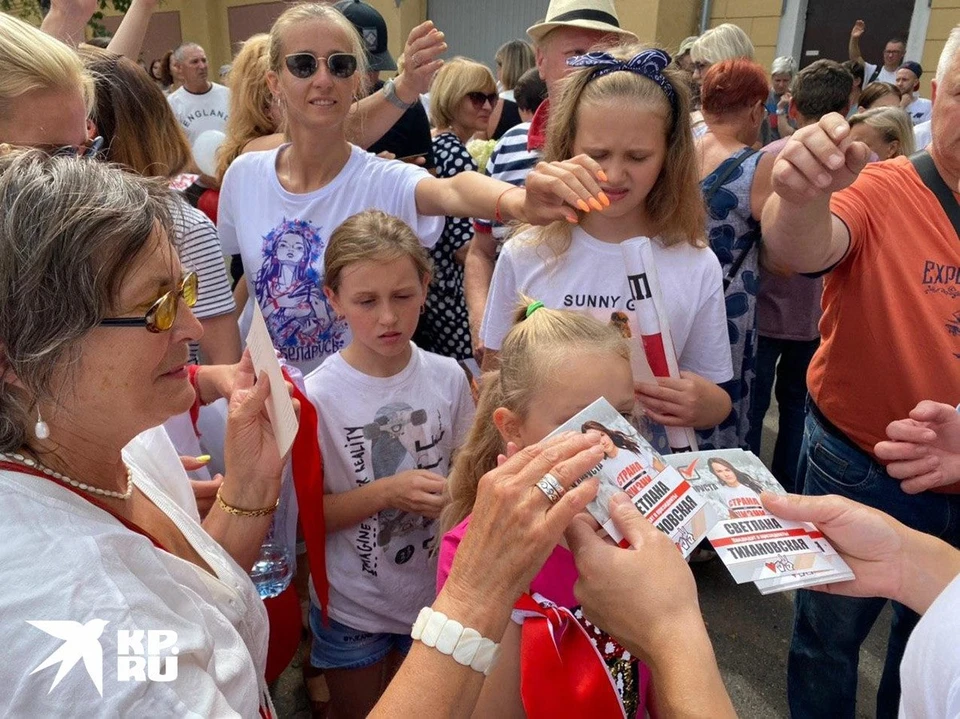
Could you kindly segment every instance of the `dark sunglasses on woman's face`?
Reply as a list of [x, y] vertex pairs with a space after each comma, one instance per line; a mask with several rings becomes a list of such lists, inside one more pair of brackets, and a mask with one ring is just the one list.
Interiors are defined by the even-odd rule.
[[496, 93], [486, 94], [482, 92], [477, 91], [466, 94], [467, 96], [477, 109], [481, 109], [488, 102], [492, 108], [496, 106], [498, 99], [498, 94]]
[[312, 53], [302, 52], [285, 56], [285, 64], [290, 73], [296, 77], [302, 79], [311, 78], [318, 70], [321, 62], [325, 63], [331, 75], [340, 79], [346, 79], [352, 76], [357, 70], [357, 59], [355, 55], [347, 53], [334, 53], [327, 57], [318, 57]]

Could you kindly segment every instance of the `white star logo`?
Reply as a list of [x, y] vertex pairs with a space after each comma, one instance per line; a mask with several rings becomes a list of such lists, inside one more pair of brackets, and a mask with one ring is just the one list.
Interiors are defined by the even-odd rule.
[[30, 673], [33, 674], [59, 662], [60, 666], [48, 693], [52, 691], [81, 658], [89, 675], [102, 698], [102, 663], [103, 653], [99, 638], [108, 622], [100, 619], [93, 619], [84, 624], [74, 621], [28, 621], [28, 623], [54, 637], [65, 640], [63, 644]]

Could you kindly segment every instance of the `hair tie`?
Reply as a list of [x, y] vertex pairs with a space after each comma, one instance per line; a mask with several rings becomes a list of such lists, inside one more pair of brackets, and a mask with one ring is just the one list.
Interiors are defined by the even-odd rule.
[[675, 116], [678, 110], [676, 92], [671, 82], [661, 73], [671, 62], [671, 56], [661, 49], [650, 49], [642, 52], [627, 61], [623, 61], [606, 52], [593, 52], [580, 56], [572, 57], [567, 60], [567, 66], [593, 68], [594, 70], [590, 80], [618, 71], [629, 71], [652, 80], [660, 86], [667, 97]]
[[525, 315], [525, 319], [529, 318], [535, 311], [544, 307], [544, 303], [541, 301], [534, 301], [527, 306]]

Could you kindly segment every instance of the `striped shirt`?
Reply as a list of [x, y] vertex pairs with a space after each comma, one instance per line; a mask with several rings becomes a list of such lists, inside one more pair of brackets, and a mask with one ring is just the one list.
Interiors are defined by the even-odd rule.
[[[540, 160], [541, 154], [538, 150], [528, 150], [528, 135], [531, 123], [527, 122], [515, 126], [504, 134], [495, 147], [484, 172], [492, 177], [520, 187], [524, 185], [526, 176]], [[492, 233], [496, 239], [501, 240], [505, 237], [507, 228], [491, 221], [477, 219], [474, 224], [478, 232]]]
[[[176, 245], [178, 249], [181, 262], [185, 268], [196, 272], [198, 276], [198, 299], [192, 311], [199, 321], [233, 312], [235, 305], [216, 228], [206, 215], [180, 198], [175, 201], [172, 211]], [[199, 348], [197, 342], [190, 342], [190, 363], [197, 363]]]

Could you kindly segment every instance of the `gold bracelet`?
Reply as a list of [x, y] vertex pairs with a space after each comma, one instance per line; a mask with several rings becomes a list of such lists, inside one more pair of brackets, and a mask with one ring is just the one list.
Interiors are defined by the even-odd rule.
[[269, 515], [275, 512], [279, 505], [279, 497], [273, 506], [264, 508], [251, 510], [243, 509], [233, 506], [225, 502], [221, 496], [222, 484], [216, 495], [217, 503], [222, 510], [234, 516], [249, 517], [260, 517]]

